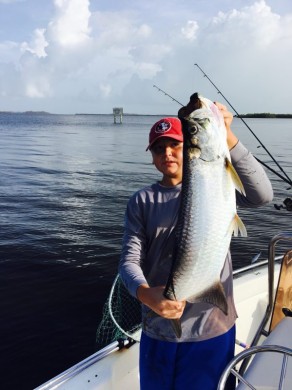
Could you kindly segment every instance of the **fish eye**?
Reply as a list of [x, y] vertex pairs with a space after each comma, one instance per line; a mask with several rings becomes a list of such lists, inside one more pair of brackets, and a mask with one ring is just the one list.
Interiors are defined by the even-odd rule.
[[199, 130], [199, 126], [200, 127], [195, 121], [191, 120], [190, 120], [188, 124], [188, 129], [190, 134], [193, 135], [197, 134]]

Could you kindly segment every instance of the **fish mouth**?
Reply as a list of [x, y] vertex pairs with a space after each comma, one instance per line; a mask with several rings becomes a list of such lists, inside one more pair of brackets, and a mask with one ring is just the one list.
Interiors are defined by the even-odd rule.
[[199, 141], [198, 137], [194, 136], [193, 136], [188, 139], [186, 139], [185, 143], [188, 149], [189, 148], [201, 148], [197, 145], [199, 145]]
[[195, 148], [194, 149], [193, 154], [195, 158], [200, 158], [201, 154], [201, 149], [197, 147]]
[[200, 158], [201, 154], [201, 148], [197, 146], [192, 146], [191, 148], [190, 146], [188, 153], [190, 158], [192, 159], [196, 159]]

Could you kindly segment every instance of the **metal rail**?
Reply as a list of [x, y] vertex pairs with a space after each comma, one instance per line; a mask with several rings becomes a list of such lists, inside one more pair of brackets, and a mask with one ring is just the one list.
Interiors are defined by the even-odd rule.
[[[271, 316], [274, 300], [274, 282], [275, 254], [275, 250], [276, 244], [280, 241], [292, 241], [292, 232], [282, 232], [272, 238], [269, 245], [268, 258], [268, 303], [264, 317], [251, 343], [251, 346], [255, 346], [258, 342], [261, 335], [267, 336], [268, 334], [264, 329], [267, 323]], [[246, 369], [249, 362], [249, 357], [242, 362], [239, 373], [242, 374]]]
[[226, 382], [230, 374], [232, 374], [237, 377], [238, 380], [243, 383], [249, 388], [253, 390], [257, 389], [246, 379], [242, 375], [235, 370], [235, 366], [242, 361], [246, 360], [247, 358], [250, 359], [254, 354], [262, 352], [269, 352], [282, 354], [283, 356], [281, 371], [279, 381], [279, 385], [278, 389], [280, 390], [284, 389], [285, 376], [287, 365], [288, 356], [292, 358], [292, 349], [277, 345], [266, 345], [262, 346], [254, 346], [242, 352], [235, 356], [233, 360], [228, 364], [223, 373], [218, 384], [217, 390], [224, 390], [225, 388]]
[[[256, 268], [260, 267], [264, 265], [267, 265], [269, 261], [269, 260], [267, 259], [251, 264], [247, 266], [242, 267], [233, 271], [233, 276], [236, 276], [241, 274], [247, 271], [249, 271], [253, 269], [258, 269]], [[275, 262], [282, 260], [283, 256], [276, 256], [274, 260], [275, 260]]]

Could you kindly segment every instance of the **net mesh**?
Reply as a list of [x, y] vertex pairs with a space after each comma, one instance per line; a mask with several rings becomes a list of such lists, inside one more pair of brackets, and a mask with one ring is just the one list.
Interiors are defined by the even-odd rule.
[[109, 296], [104, 305], [101, 322], [98, 326], [96, 334], [96, 346], [98, 350], [104, 347], [110, 343], [117, 340], [122, 337], [130, 337], [139, 342], [138, 336], [135, 334], [141, 327], [141, 305], [139, 301], [130, 295], [124, 286], [119, 276], [117, 276], [114, 282]]

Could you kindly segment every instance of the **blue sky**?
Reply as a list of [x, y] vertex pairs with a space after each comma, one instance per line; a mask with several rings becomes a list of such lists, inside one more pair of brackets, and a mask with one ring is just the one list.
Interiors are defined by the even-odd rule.
[[146, 0], [0, 0], [0, 111], [44, 110], [54, 113], [111, 113], [113, 106], [123, 106], [125, 112], [145, 114], [176, 114], [179, 105], [152, 87], [154, 83], [182, 103], [186, 103], [191, 93], [198, 92], [213, 100], [223, 100], [193, 64], [198, 63], [239, 112], [267, 112], [292, 113], [292, 84], [291, 80], [292, 58], [292, 0], [245, 0], [175, 0], [161, 1]]

